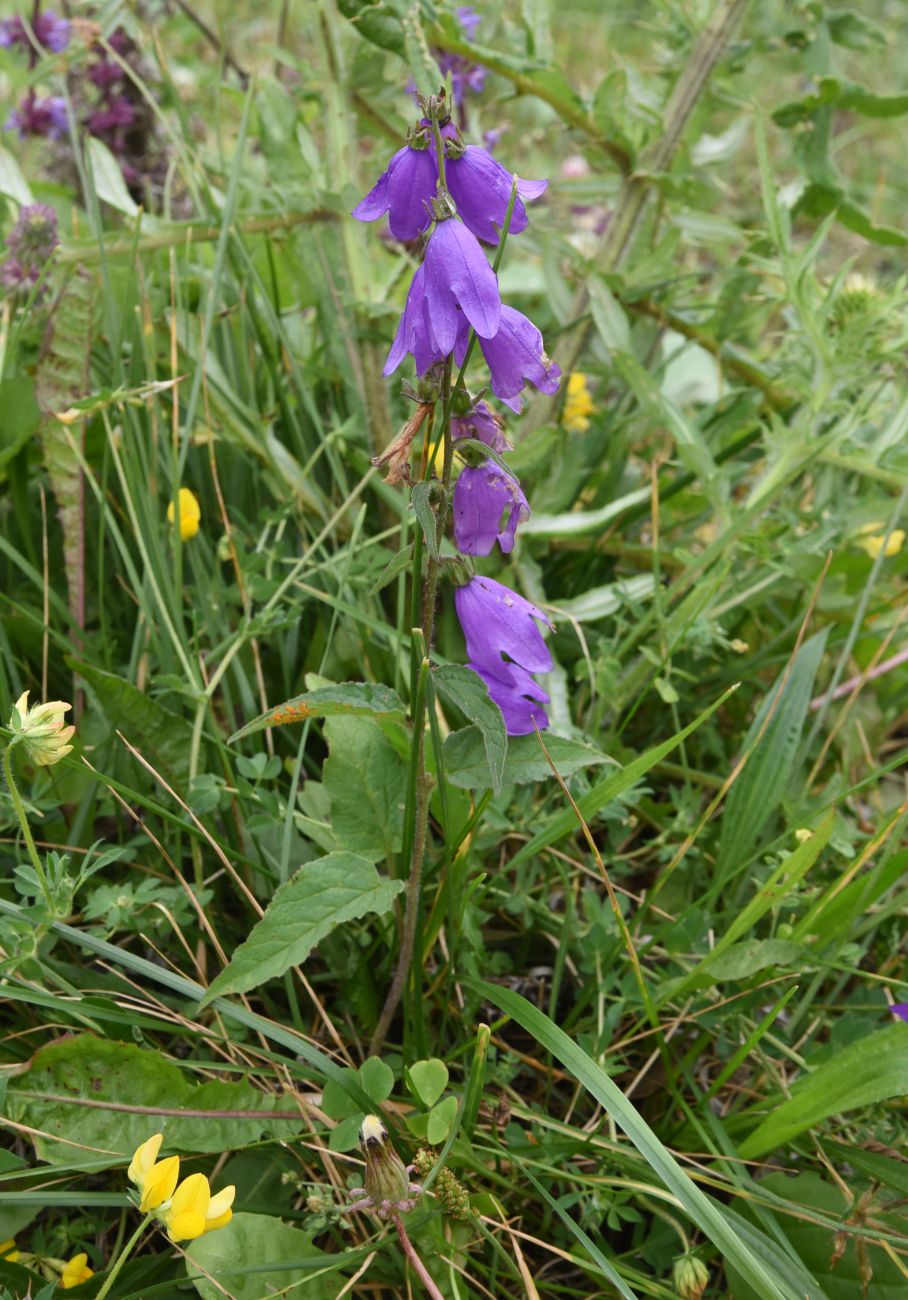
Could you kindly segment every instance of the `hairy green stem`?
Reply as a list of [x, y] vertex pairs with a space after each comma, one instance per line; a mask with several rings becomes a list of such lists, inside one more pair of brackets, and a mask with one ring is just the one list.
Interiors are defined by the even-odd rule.
[[[619, 267], [631, 245], [643, 215], [654, 179], [668, 170], [688, 121], [749, 0], [721, 0], [710, 21], [700, 36], [665, 108], [663, 134], [646, 153], [637, 169], [627, 177], [614, 213], [591, 260], [591, 268], [600, 273], [614, 271]], [[585, 282], [577, 291], [567, 319], [581, 322], [558, 359], [563, 374], [568, 375], [575, 367], [585, 344], [592, 320], [587, 314], [590, 300], [588, 287]], [[558, 396], [538, 394], [528, 413], [529, 430], [549, 420]]]
[[114, 1265], [97, 1294], [94, 1300], [105, 1300], [123, 1266], [135, 1247], [145, 1229], [154, 1215], [148, 1214], [142, 1220], [135, 1232], [123, 1248]]
[[16, 742], [15, 739], [5, 746], [3, 757], [3, 770], [30, 859], [38, 879], [49, 913], [54, 916], [54, 906], [48, 880], [39, 856], [30, 828], [25, 807], [20, 795], [14, 778], [12, 764], [12, 752]]

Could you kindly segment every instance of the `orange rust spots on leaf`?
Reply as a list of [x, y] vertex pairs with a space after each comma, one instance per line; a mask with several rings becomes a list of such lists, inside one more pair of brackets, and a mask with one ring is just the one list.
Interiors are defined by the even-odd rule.
[[268, 717], [267, 725], [284, 725], [303, 720], [313, 715], [313, 711], [304, 704], [291, 706], [282, 706], [271, 713]]

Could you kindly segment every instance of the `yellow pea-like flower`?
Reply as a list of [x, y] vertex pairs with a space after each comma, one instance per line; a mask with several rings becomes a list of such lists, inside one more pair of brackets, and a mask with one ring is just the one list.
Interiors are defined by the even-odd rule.
[[884, 554], [887, 558], [897, 555], [901, 552], [906, 536], [905, 529], [893, 529], [886, 540], [885, 525], [881, 522], [875, 522], [866, 525], [860, 529], [856, 542], [872, 559], [876, 559], [883, 550], [884, 539], [886, 542]]
[[176, 1189], [169, 1207], [161, 1215], [169, 1236], [174, 1241], [191, 1240], [201, 1236], [205, 1233], [206, 1218], [211, 1199], [210, 1186], [206, 1177], [200, 1173], [195, 1173], [186, 1178]]
[[233, 1217], [232, 1205], [237, 1190], [233, 1184], [211, 1197], [206, 1213], [205, 1234], [227, 1225]]
[[566, 396], [562, 416], [562, 424], [571, 432], [586, 432], [591, 424], [589, 418], [597, 409], [589, 391], [586, 373], [581, 372], [573, 372], [568, 376]]
[[77, 1286], [91, 1278], [95, 1272], [87, 1264], [87, 1256], [86, 1252], [81, 1252], [66, 1263], [61, 1278], [62, 1288], [67, 1289]]
[[139, 1208], [144, 1213], [157, 1209], [173, 1196], [179, 1176], [179, 1156], [171, 1156], [158, 1163], [157, 1156], [163, 1141], [163, 1134], [156, 1134], [137, 1149], [128, 1170], [128, 1176], [141, 1192]]
[[[180, 488], [178, 495], [179, 519], [179, 528], [181, 539], [187, 541], [194, 537], [199, 531], [201, 514], [199, 502], [193, 492], [187, 488]], [[167, 507], [167, 523], [174, 524], [174, 504], [172, 500]]]
[[52, 766], [73, 750], [73, 746], [68, 743], [75, 731], [74, 725], [64, 726], [63, 716], [72, 706], [68, 702], [54, 701], [27, 706], [29, 691], [24, 691], [16, 702], [9, 723], [10, 729], [22, 739], [30, 759], [39, 766]]

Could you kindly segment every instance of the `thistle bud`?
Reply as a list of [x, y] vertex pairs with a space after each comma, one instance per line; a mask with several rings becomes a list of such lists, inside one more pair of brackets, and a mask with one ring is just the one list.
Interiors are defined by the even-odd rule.
[[22, 740], [30, 759], [39, 766], [52, 766], [73, 750], [73, 746], [67, 743], [75, 732], [75, 726], [63, 726], [63, 715], [72, 707], [69, 703], [54, 701], [27, 707], [29, 691], [25, 691], [16, 702], [9, 720], [9, 726], [16, 737]]
[[687, 1254], [676, 1260], [673, 1269], [673, 1282], [677, 1295], [683, 1300], [700, 1300], [709, 1282], [709, 1273], [702, 1261], [693, 1254]]
[[397, 1205], [407, 1202], [409, 1197], [409, 1180], [406, 1168], [390, 1142], [387, 1131], [380, 1118], [375, 1115], [369, 1115], [364, 1118], [360, 1131], [360, 1144], [366, 1159], [365, 1186], [367, 1194], [378, 1208], [386, 1204]]

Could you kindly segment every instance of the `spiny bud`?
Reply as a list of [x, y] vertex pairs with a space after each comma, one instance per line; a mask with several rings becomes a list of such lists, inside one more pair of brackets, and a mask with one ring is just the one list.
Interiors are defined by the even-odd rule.
[[673, 1281], [677, 1295], [683, 1300], [700, 1300], [709, 1282], [709, 1273], [702, 1261], [693, 1254], [687, 1254], [676, 1260], [673, 1269]]
[[406, 1168], [390, 1142], [386, 1128], [377, 1115], [367, 1115], [364, 1119], [360, 1131], [360, 1143], [366, 1160], [365, 1188], [368, 1195], [377, 1207], [387, 1204], [396, 1205], [409, 1200], [409, 1181]]

